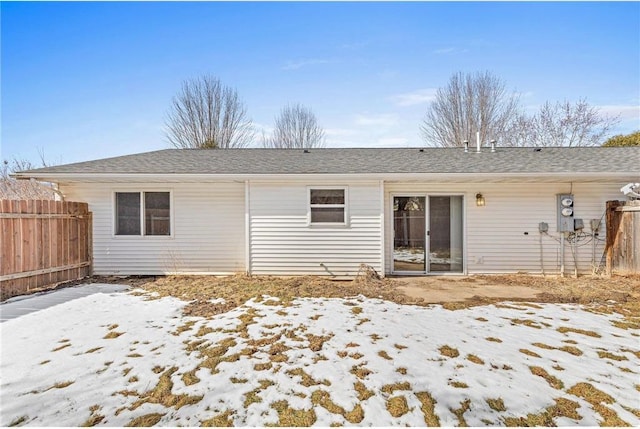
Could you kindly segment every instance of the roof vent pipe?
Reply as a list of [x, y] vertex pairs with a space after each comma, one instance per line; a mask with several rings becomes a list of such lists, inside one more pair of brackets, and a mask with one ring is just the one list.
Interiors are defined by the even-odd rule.
[[477, 151], [475, 152], [480, 153], [481, 151], [481, 143], [480, 138], [480, 134], [479, 130], [476, 134], [477, 146]]
[[494, 153], [496, 152], [496, 140], [491, 140], [490, 145], [491, 143], [491, 152]]
[[468, 153], [469, 147], [469, 142], [470, 141], [466, 140], [462, 143], [464, 143], [464, 152], [467, 153]]

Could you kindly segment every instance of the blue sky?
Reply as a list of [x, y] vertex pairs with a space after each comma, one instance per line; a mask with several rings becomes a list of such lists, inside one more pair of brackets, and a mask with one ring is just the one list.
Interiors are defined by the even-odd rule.
[[488, 2], [410, 2], [406, 3], [366, 2], [277, 2], [224, 2], [42, 3], [2, 2], [1, 7], [2, 159], [17, 157], [38, 163], [40, 151], [49, 162], [65, 163], [167, 148], [163, 125], [171, 100], [184, 80], [210, 73], [237, 90], [257, 128], [269, 129], [283, 105], [298, 102], [312, 108], [326, 133], [328, 147], [385, 147], [422, 145], [418, 129], [426, 108], [436, 89], [445, 85], [452, 73], [489, 70], [521, 95], [522, 104], [532, 112], [545, 101], [577, 100], [583, 98], [607, 114], [620, 114], [622, 120], [615, 133], [627, 133], [640, 128], [640, 2]]

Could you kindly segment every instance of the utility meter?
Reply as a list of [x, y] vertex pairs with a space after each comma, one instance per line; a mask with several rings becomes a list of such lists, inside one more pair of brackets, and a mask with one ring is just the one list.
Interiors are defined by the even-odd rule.
[[558, 232], [572, 232], [575, 230], [574, 217], [574, 196], [571, 194], [558, 194], [557, 197], [557, 210], [558, 228]]

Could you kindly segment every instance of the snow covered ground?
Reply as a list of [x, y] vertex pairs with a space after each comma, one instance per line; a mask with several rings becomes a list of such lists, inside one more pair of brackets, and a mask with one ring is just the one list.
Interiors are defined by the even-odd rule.
[[209, 319], [181, 316], [183, 302], [173, 298], [152, 299], [133, 293], [97, 293], [1, 323], [0, 425], [56, 426], [150, 424], [169, 426], [195, 426], [222, 422], [245, 426], [260, 426], [277, 423], [295, 425], [424, 426], [426, 422], [448, 426], [504, 425], [507, 419], [542, 413], [562, 403], [570, 412], [554, 413], [553, 424], [596, 426], [613, 415], [630, 425], [640, 426], [639, 382], [640, 354], [638, 331], [613, 325], [623, 319], [617, 314], [597, 314], [575, 305], [510, 303], [450, 311], [436, 305], [429, 307], [405, 306], [380, 300], [357, 297], [349, 299], [300, 299], [286, 306], [267, 296], [259, 302], [252, 300], [230, 312]]

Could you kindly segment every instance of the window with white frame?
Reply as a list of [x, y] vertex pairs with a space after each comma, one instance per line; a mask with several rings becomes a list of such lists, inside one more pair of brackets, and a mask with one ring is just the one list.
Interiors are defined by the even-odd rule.
[[346, 224], [346, 188], [309, 188], [309, 194], [310, 224]]
[[171, 221], [170, 192], [115, 192], [115, 235], [130, 236], [137, 236], [141, 235], [150, 236], [167, 236], [171, 235]]

